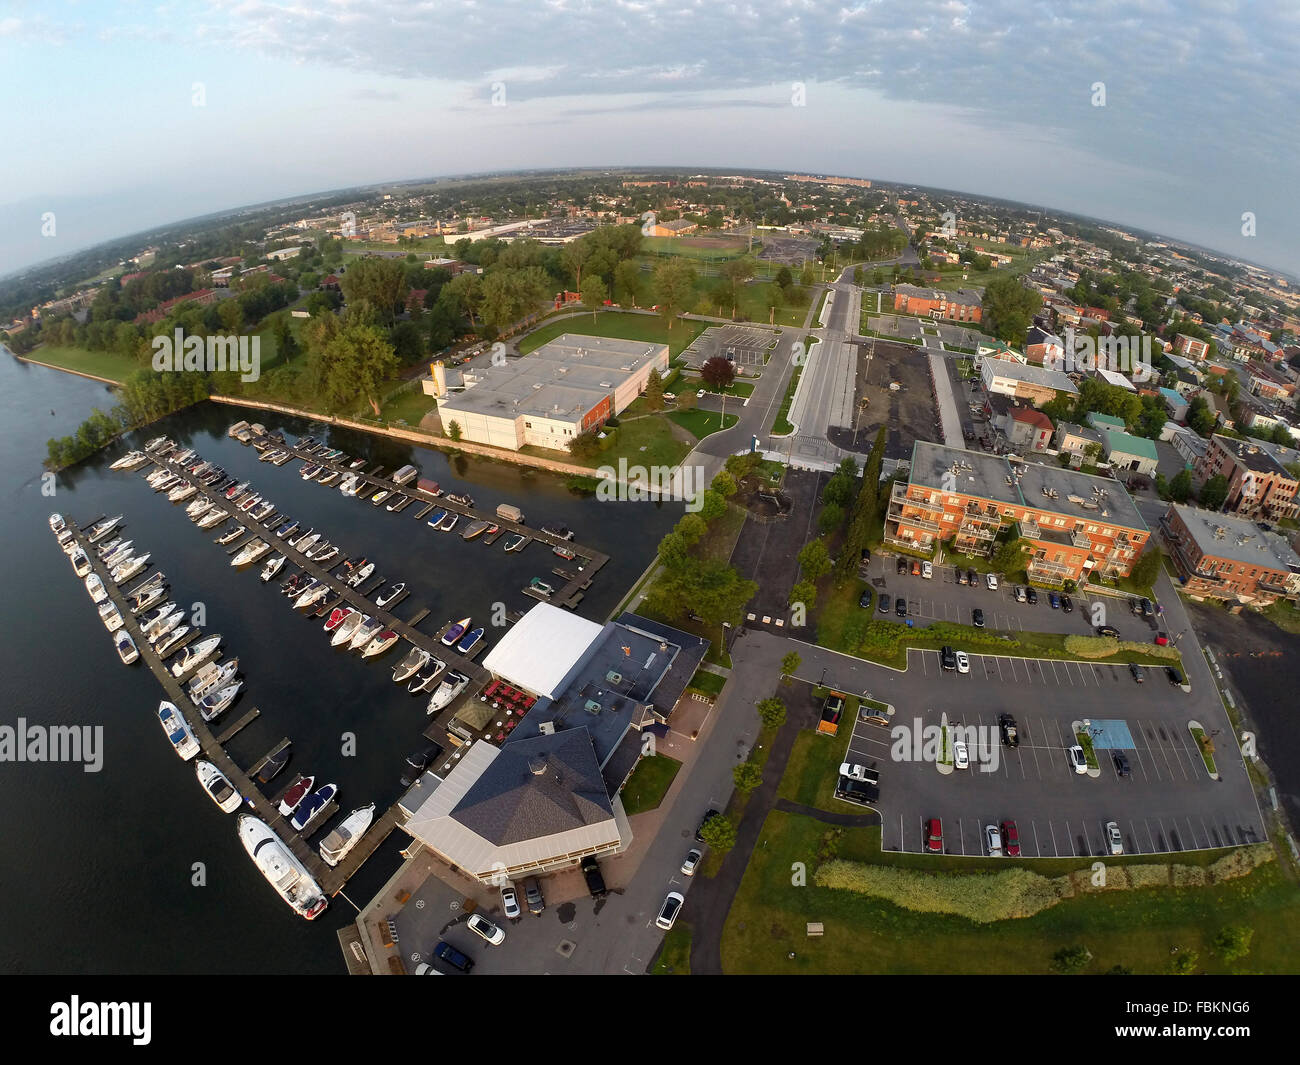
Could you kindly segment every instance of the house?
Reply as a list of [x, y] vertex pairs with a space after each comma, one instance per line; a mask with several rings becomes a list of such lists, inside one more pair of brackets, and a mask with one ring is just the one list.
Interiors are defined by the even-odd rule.
[[1194, 468], [1207, 451], [1208, 441], [1192, 430], [1184, 426], [1172, 435], [1169, 442], [1189, 466]]
[[1263, 605], [1300, 592], [1300, 558], [1285, 538], [1271, 531], [1261, 529], [1251, 520], [1172, 503], [1158, 526], [1185, 591], [1197, 596]]
[[1127, 428], [1126, 423], [1118, 417], [1094, 411], [1085, 416], [1085, 422], [1094, 429], [1104, 431], [1111, 430], [1124, 432]]
[[1042, 412], [1034, 408], [1016, 405], [1011, 407], [1003, 417], [999, 426], [1008, 441], [1019, 448], [1024, 448], [1038, 452], [1044, 451], [1050, 446], [1053, 429], [1051, 420]]
[[1156, 471], [1159, 457], [1153, 440], [1142, 437], [1138, 437], [1122, 431], [1103, 431], [1102, 435], [1104, 452], [1107, 460], [1118, 471], [1132, 472], [1152, 476]]
[[1189, 405], [1187, 397], [1175, 389], [1160, 387], [1158, 391], [1170, 413], [1171, 418], [1177, 421], [1185, 421]]
[[1091, 426], [1083, 426], [1062, 420], [1057, 426], [1055, 436], [1055, 446], [1058, 451], [1065, 452], [1094, 461], [1100, 458], [1104, 449], [1101, 433]]
[[1025, 364], [1027, 360], [1026, 356], [1007, 344], [999, 340], [989, 340], [983, 339], [977, 342], [976, 353], [974, 364], [975, 370], [979, 369], [984, 359], [994, 359]]
[[1064, 358], [1064, 345], [1062, 340], [1053, 334], [1037, 326], [1033, 326], [1027, 331], [1025, 351], [1028, 362], [1040, 366], [1045, 365], [1060, 367]]
[[1045, 369], [1039, 366], [990, 359], [982, 361], [981, 378], [986, 391], [1026, 400], [1036, 407], [1040, 407], [1060, 394], [1073, 395], [1079, 391], [1067, 375], [1059, 371]]

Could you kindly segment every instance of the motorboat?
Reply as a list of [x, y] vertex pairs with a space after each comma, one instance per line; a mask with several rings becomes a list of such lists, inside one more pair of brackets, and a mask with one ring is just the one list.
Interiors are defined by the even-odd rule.
[[488, 530], [492, 523], [484, 520], [473, 520], [467, 527], [462, 534], [462, 539], [467, 542], [477, 538]]
[[544, 597], [548, 598], [554, 594], [554, 588], [548, 583], [537, 577], [533, 577], [530, 581], [527, 590]]
[[431, 657], [428, 651], [414, 646], [403, 659], [394, 666], [392, 678], [395, 683], [404, 684], [427, 665]]
[[270, 544], [259, 538], [256, 538], [243, 546], [230, 561], [232, 568], [255, 562], [270, 550]]
[[179, 652], [170, 667], [170, 671], [173, 677], [179, 679], [192, 669], [197, 667], [215, 653], [219, 647], [222, 639], [221, 634], [211, 634], [191, 644]]
[[75, 545], [75, 539], [72, 530], [65, 527], [57, 533], [57, 539], [61, 548], [65, 553], [69, 553]]
[[252, 510], [263, 498], [260, 493], [253, 493], [238, 502], [238, 507], [240, 511], [246, 513]]
[[173, 456], [168, 460], [177, 465], [182, 465], [191, 460], [197, 454], [194, 448], [186, 448]]
[[449, 512], [444, 508], [437, 508], [426, 521], [426, 525], [436, 529], [442, 520], [445, 519]]
[[119, 469], [125, 469], [137, 461], [147, 458], [142, 452], [133, 450], [111, 463], [109, 468], [114, 470]]
[[469, 627], [471, 620], [469, 616], [451, 625], [442, 638], [441, 642], [446, 646], [450, 647], [457, 643]]
[[236, 484], [228, 488], [225, 493], [226, 499], [232, 501], [248, 489], [250, 482], [244, 481]]
[[405, 582], [400, 582], [391, 586], [381, 594], [377, 596], [375, 602], [380, 608], [385, 607], [399, 596], [406, 588]]
[[359, 567], [365, 565], [368, 560], [364, 555], [361, 558], [345, 562], [338, 576], [340, 580], [356, 572]]
[[135, 598], [146, 592], [153, 590], [163, 583], [165, 576], [160, 570], [126, 593], [129, 598]]
[[163, 729], [177, 754], [184, 760], [188, 761], [196, 756], [201, 750], [197, 737], [181, 711], [172, 703], [164, 700], [159, 705], [158, 718]]
[[383, 489], [374, 494], [371, 500], [373, 505], [377, 506], [381, 504], [391, 495], [391, 490]]
[[267, 561], [260, 574], [260, 580], [265, 583], [269, 583], [280, 571], [286, 562], [286, 555], [279, 555]]
[[368, 646], [373, 639], [384, 629], [384, 622], [378, 618], [367, 618], [356, 631], [349, 643], [349, 650], [359, 650]]
[[217, 538], [216, 543], [223, 545], [229, 544], [243, 535], [247, 530], [245, 526], [241, 525], [237, 525], [234, 529]]
[[274, 503], [269, 501], [265, 501], [252, 512], [251, 516], [254, 520], [261, 521], [268, 517], [274, 509]]
[[320, 540], [310, 548], [303, 552], [305, 558], [309, 560], [315, 560], [332, 546], [328, 540]]
[[168, 634], [178, 626], [182, 624], [185, 615], [183, 609], [178, 606], [158, 623], [147, 636], [151, 644], [156, 645]]
[[470, 654], [481, 641], [485, 633], [484, 627], [478, 627], [466, 633], [456, 645], [456, 650], [460, 653], [466, 655]]
[[472, 497], [462, 494], [448, 493], [446, 499], [450, 502], [469, 508], [473, 508], [475, 503]]
[[365, 465], [366, 460], [362, 458], [358, 458], [348, 463], [349, 469], [354, 470], [359, 469]]
[[432, 658], [429, 664], [422, 671], [411, 678], [407, 686], [407, 691], [413, 695], [432, 690], [434, 683], [445, 668], [445, 663], [438, 659]]
[[84, 579], [85, 586], [93, 601], [98, 604], [108, 598], [108, 594], [104, 587], [102, 580], [98, 574], [92, 572]]
[[286, 581], [281, 584], [281, 592], [287, 597], [296, 597], [307, 586], [309, 582], [315, 579], [305, 572], [301, 572], [291, 577]]
[[119, 566], [132, 557], [132, 542], [130, 541], [114, 549], [103, 558], [104, 565], [111, 570]]
[[410, 503], [413, 497], [409, 497], [399, 492], [395, 492], [392, 496], [385, 508], [388, 512], [397, 512]]
[[334, 470], [330, 470], [327, 474], [318, 478], [318, 483], [327, 486], [331, 485], [338, 480], [341, 475], [339, 471]]
[[323, 860], [333, 868], [356, 846], [374, 819], [375, 804], [371, 804], [353, 811], [324, 838], [319, 847], [319, 852]]
[[291, 758], [291, 745], [287, 745], [268, 756], [257, 773], [257, 781], [264, 784], [273, 779], [284, 767]]
[[397, 642], [400, 637], [394, 630], [386, 630], [377, 634], [365, 647], [362, 653], [363, 658], [375, 657], [385, 652]]
[[315, 777], [299, 775], [289, 787], [282, 797], [278, 805], [279, 813], [285, 817], [291, 816], [311, 791], [315, 783]]
[[330, 546], [324, 553], [317, 556], [313, 559], [318, 565], [324, 566], [333, 560], [339, 553], [339, 549], [335, 546]]
[[220, 663], [208, 662], [201, 667], [190, 680], [188, 687], [188, 693], [192, 701], [197, 703], [207, 695], [231, 683], [238, 674], [239, 659], [235, 657]]
[[294, 609], [312, 608], [331, 592], [330, 585], [323, 582], [319, 582], [314, 586], [308, 589], [299, 595], [294, 602]]
[[358, 495], [364, 483], [363, 479], [357, 476], [353, 476], [339, 486], [340, 493], [348, 497], [354, 497]]
[[219, 507], [214, 507], [205, 514], [197, 523], [198, 527], [202, 529], [211, 529], [229, 517], [229, 510]]
[[186, 482], [182, 485], [174, 488], [168, 493], [168, 500], [174, 503], [183, 501], [194, 495], [198, 491], [197, 486], [192, 483]]
[[94, 544], [107, 537], [117, 526], [122, 521], [122, 515], [111, 518], [107, 518], [94, 525], [87, 537], [89, 543]]
[[367, 563], [362, 566], [348, 579], [347, 583], [349, 587], [357, 587], [360, 585], [373, 574], [375, 567], [375, 563]]
[[483, 544], [488, 545], [493, 544], [503, 531], [499, 525], [495, 523], [491, 523], [483, 536]]
[[110, 572], [110, 577], [119, 584], [132, 579], [144, 570], [151, 556], [149, 552], [129, 559], [121, 563]]
[[340, 646], [349, 642], [363, 624], [369, 621], [369, 616], [353, 610], [344, 620], [335, 627], [331, 641], [331, 646]]
[[300, 472], [300, 476], [306, 481], [314, 479], [321, 471], [322, 467], [316, 464], [306, 464]]
[[243, 801], [242, 797], [229, 780], [214, 764], [200, 758], [196, 763], [196, 776], [205, 791], [222, 812], [230, 813], [239, 808]]
[[155, 645], [155, 651], [160, 658], [164, 657], [183, 639], [192, 631], [189, 625], [180, 625], [172, 630]]
[[146, 638], [150, 637], [153, 629], [163, 620], [175, 612], [179, 612], [183, 609], [173, 601], [169, 601], [148, 615], [139, 619], [140, 630]]
[[469, 677], [457, 671], [448, 671], [445, 677], [431, 696], [426, 713], [430, 715], [437, 713], [452, 703], [465, 689], [469, 683]]
[[70, 557], [74, 570], [79, 577], [84, 577], [92, 571], [92, 563], [85, 553], [83, 549], [78, 546], [72, 553]]
[[205, 496], [195, 500], [188, 505], [186, 509], [186, 514], [191, 520], [196, 522], [201, 516], [212, 508], [215, 504]]
[[301, 525], [297, 520], [288, 520], [274, 531], [274, 535], [278, 538], [284, 540], [295, 533]]
[[359, 478], [355, 473], [350, 473], [342, 476], [342, 479], [338, 482], [337, 487], [342, 494], [347, 495], [350, 489], [354, 488], [358, 482]]
[[161, 583], [156, 586], [138, 594], [138, 599], [133, 599], [132, 612], [137, 615], [142, 611], [147, 609], [162, 600], [167, 593], [167, 586]]
[[[310, 546], [309, 540], [315, 532], [314, 527], [312, 527], [299, 533], [292, 539], [286, 539], [286, 542], [289, 547], [299, 550], [305, 546]], [[316, 541], [312, 538], [311, 543]], [[316, 539], [320, 538], [317, 535]]]
[[321, 539], [321, 534], [313, 532], [291, 545], [299, 554], [304, 554]]
[[310, 873], [292, 851], [266, 823], [248, 814], [242, 814], [239, 819], [238, 829], [241, 842], [259, 870], [281, 897], [294, 911], [307, 920], [314, 920], [328, 907], [328, 901]]
[[400, 783], [404, 787], [410, 787], [423, 773], [443, 752], [443, 748], [436, 743], [406, 756], [403, 773]]
[[329, 617], [324, 624], [323, 630], [327, 632], [331, 632], [338, 628], [349, 616], [355, 612], [352, 608], [339, 606], [333, 609]]
[[569, 541], [573, 540], [575, 536], [574, 532], [565, 525], [562, 524], [558, 525], [543, 525], [540, 530], [545, 534], [562, 540]]
[[116, 632], [123, 627], [124, 623], [116, 605], [108, 600], [99, 604], [98, 612], [101, 619], [110, 633]]
[[301, 834], [307, 835], [313, 824], [319, 820], [328, 806], [334, 799], [338, 791], [338, 786], [332, 783], [325, 785], [305, 798], [298, 807], [290, 819], [291, 826]]
[[155, 493], [168, 492], [177, 485], [186, 483], [179, 474], [171, 473], [153, 485]]
[[343, 603], [343, 596], [335, 594], [325, 596], [316, 607], [315, 609], [308, 612], [308, 616], [319, 618], [326, 617], [330, 614]]
[[144, 445], [145, 452], [152, 452], [164, 444], [170, 442], [166, 436], [159, 436], [154, 438]]
[[459, 520], [460, 515], [450, 511], [439, 523], [437, 527], [440, 531], [448, 532], [455, 528]]
[[206, 723], [213, 720], [230, 707], [237, 696], [242, 687], [243, 681], [237, 681], [204, 695], [197, 704], [201, 716]]
[[[122, 537], [114, 537], [96, 546], [95, 551], [99, 558], [104, 559], [116, 551], [124, 542]], [[126, 541], [129, 544], [134, 541]]]
[[567, 560], [573, 560], [576, 556], [576, 552], [570, 547], [564, 544], [559, 544], [552, 547], [552, 553], [561, 558]]
[[117, 652], [123, 664], [129, 665], [138, 661], [139, 654], [133, 639], [125, 628], [120, 628], [114, 634], [114, 641]]
[[239, 432], [249, 428], [249, 423], [245, 420], [239, 420], [228, 428], [228, 436], [232, 438], [236, 437]]

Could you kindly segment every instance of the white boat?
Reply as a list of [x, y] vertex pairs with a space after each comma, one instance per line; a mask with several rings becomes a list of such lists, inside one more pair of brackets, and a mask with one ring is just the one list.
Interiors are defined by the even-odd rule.
[[208, 659], [219, 648], [222, 638], [220, 634], [212, 634], [201, 639], [184, 648], [176, 657], [170, 668], [171, 675], [178, 679]]
[[102, 556], [102, 561], [110, 570], [130, 558], [132, 553], [133, 541], [128, 541], [120, 544]]
[[130, 540], [125, 540], [121, 537], [114, 537], [96, 546], [96, 552], [99, 558], [104, 559], [117, 552], [120, 547], [130, 547], [134, 542]]
[[415, 695], [431, 690], [435, 682], [447, 666], [441, 660], [433, 658], [428, 666], [421, 672], [412, 677], [407, 686], [408, 693]]
[[143, 570], [151, 557], [150, 553], [144, 553], [122, 563], [110, 572], [110, 577], [118, 584], [131, 580]]
[[209, 662], [201, 667], [190, 681], [188, 689], [191, 700], [197, 703], [207, 695], [229, 684], [237, 676], [239, 660], [236, 656], [221, 663]]
[[301, 916], [309, 920], [317, 918], [328, 906], [327, 900], [308, 870], [276, 834], [261, 819], [245, 814], [239, 817], [238, 829], [241, 842], [258, 868], [284, 901]]
[[270, 581], [280, 572], [286, 561], [286, 556], [280, 555], [269, 560], [263, 568], [260, 574], [260, 580], [265, 583]]
[[321, 582], [301, 593], [295, 600], [294, 609], [309, 608], [320, 602], [331, 590], [328, 584]]
[[375, 567], [374, 562], [368, 562], [357, 570], [358, 571], [348, 578], [347, 585], [354, 588], [360, 585], [373, 574]]
[[208, 497], [204, 496], [195, 500], [188, 505], [186, 509], [186, 514], [191, 520], [196, 521], [205, 513], [210, 510], [215, 505]]
[[215, 542], [221, 545], [227, 545], [244, 535], [247, 530], [245, 526], [238, 524], [235, 528], [217, 538]]
[[383, 653], [396, 643], [400, 637], [395, 631], [386, 630], [379, 633], [367, 644], [362, 652], [362, 658], [375, 657]]
[[290, 545], [300, 554], [305, 555], [321, 538], [321, 534], [313, 532]]
[[256, 537], [255, 539], [242, 547], [230, 561], [232, 568], [255, 562], [270, 550], [270, 544]]
[[197, 704], [201, 716], [206, 723], [213, 720], [229, 708], [237, 696], [242, 687], [242, 681], [236, 681], [203, 696]]
[[139, 451], [133, 450], [128, 452], [117, 460], [110, 464], [110, 469], [126, 469], [139, 462], [142, 461], [148, 457]]
[[325, 475], [317, 479], [319, 484], [327, 486], [331, 485], [341, 477], [340, 471], [332, 470]]
[[251, 517], [258, 522], [262, 521], [270, 515], [275, 507], [274, 503], [264, 500], [262, 504], [255, 508], [251, 513]]
[[49, 525], [52, 531], [58, 533], [64, 530], [66, 523], [61, 514], [56, 512], [49, 515]]
[[168, 634], [182, 623], [184, 618], [184, 612], [182, 608], [178, 607], [157, 624], [148, 635], [149, 642], [156, 647]]
[[413, 647], [409, 653], [393, 668], [392, 680], [396, 683], [402, 684], [421, 671], [428, 663], [431, 657], [428, 651], [418, 647]]
[[353, 494], [360, 478], [354, 473], [345, 475], [342, 480], [338, 483], [338, 489], [344, 496]]
[[151, 452], [169, 442], [167, 436], [158, 436], [146, 443], [144, 450], [147, 452]]
[[85, 586], [93, 601], [98, 604], [108, 598], [108, 594], [104, 587], [102, 580], [98, 575], [92, 572], [85, 579]]
[[168, 498], [172, 503], [181, 502], [193, 495], [197, 492], [197, 488], [193, 483], [186, 482], [182, 485], [174, 488], [168, 493]]
[[370, 620], [368, 615], [354, 611], [343, 620], [334, 630], [331, 640], [331, 646], [339, 646], [350, 641], [364, 623]]
[[78, 576], [83, 578], [92, 571], [92, 564], [82, 548], [79, 546], [70, 554], [70, 559], [74, 569]]
[[349, 650], [358, 650], [368, 645], [384, 627], [384, 622], [378, 618], [369, 618], [359, 627], [349, 643]]
[[405, 465], [398, 470], [392, 475], [391, 480], [398, 485], [405, 485], [416, 478], [419, 473], [418, 468], [413, 465]]
[[202, 529], [209, 529], [214, 527], [229, 516], [229, 512], [224, 508], [218, 507], [214, 507], [206, 512], [197, 523], [198, 527]]
[[335, 558], [339, 553], [339, 549], [335, 546], [331, 546], [323, 553], [317, 556], [312, 560], [319, 565], [325, 566]]
[[385, 489], [379, 491], [373, 496], [371, 501], [373, 505], [377, 506], [383, 503], [391, 494], [390, 490]]
[[315, 783], [315, 777], [311, 775], [304, 776], [300, 774], [284, 793], [279, 802], [278, 809], [281, 816], [290, 818], [304, 800], [310, 794]]
[[115, 517], [102, 520], [93, 527], [87, 538], [90, 543], [94, 544], [108, 536], [117, 526], [122, 521], [122, 516], [120, 515]]
[[120, 613], [115, 604], [108, 600], [99, 604], [98, 612], [101, 619], [110, 633], [115, 632], [123, 627], [124, 623]]
[[333, 609], [323, 626], [323, 630], [327, 632], [331, 632], [338, 628], [354, 611], [352, 608], [340, 605]]
[[59, 545], [65, 554], [70, 554], [76, 549], [77, 545], [72, 531], [66, 527], [59, 532], [57, 537]]
[[201, 750], [197, 737], [181, 711], [172, 703], [163, 700], [159, 705], [158, 718], [164, 731], [176, 752], [182, 759], [187, 761], [195, 757]]
[[137, 615], [153, 606], [167, 595], [167, 586], [161, 583], [156, 586], [136, 595], [132, 600], [132, 612]]
[[320, 540], [310, 548], [303, 552], [305, 558], [314, 561], [319, 555], [323, 554], [332, 546], [328, 540]]
[[243, 799], [226, 776], [214, 764], [201, 759], [196, 762], [196, 774], [201, 785], [212, 800], [223, 812], [232, 813], [241, 806]]
[[183, 639], [190, 633], [190, 625], [180, 625], [169, 632], [155, 644], [155, 651], [160, 658], [164, 657]]
[[139, 659], [138, 651], [132, 638], [125, 628], [119, 628], [114, 635], [114, 641], [116, 649], [123, 664], [131, 665]]
[[139, 623], [143, 634], [148, 638], [155, 626], [172, 613], [183, 609], [176, 603], [170, 600], [151, 613], [139, 619]]
[[469, 678], [458, 671], [449, 671], [431, 697], [427, 710], [428, 715], [435, 714], [449, 705], [462, 693], [469, 683]]
[[385, 607], [396, 598], [405, 590], [406, 586], [405, 582], [399, 582], [388, 589], [380, 595], [376, 597], [376, 603], [380, 608]]
[[160, 492], [169, 491], [177, 485], [183, 483], [182, 478], [178, 475], [173, 473], [154, 484], [154, 492]]
[[319, 849], [322, 859], [331, 866], [337, 866], [340, 862], [360, 840], [374, 819], [375, 804], [373, 803], [353, 811], [323, 839]]

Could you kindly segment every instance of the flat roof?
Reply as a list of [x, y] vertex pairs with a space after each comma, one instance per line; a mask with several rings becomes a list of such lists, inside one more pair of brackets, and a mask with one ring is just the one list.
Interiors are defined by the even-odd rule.
[[1005, 481], [1012, 471], [1004, 458], [985, 453], [953, 448], [919, 440], [914, 443], [909, 483], [944, 492], [946, 475], [951, 474], [956, 478], [955, 488], [957, 492], [1008, 504], [1020, 505], [1022, 501], [1019, 492]]
[[1273, 453], [1263, 447], [1262, 442], [1251, 440], [1240, 440], [1214, 433], [1213, 440], [1237, 462], [1254, 472], [1276, 474], [1291, 477]]
[[521, 618], [491, 650], [483, 660], [484, 668], [512, 684], [546, 698], [554, 698], [567, 676], [601, 635], [602, 626], [551, 604], [537, 603]]
[[1176, 512], [1202, 553], [1245, 564], [1300, 573], [1300, 558], [1283, 537], [1273, 532], [1261, 530], [1253, 521], [1226, 514], [1178, 504], [1171, 504], [1171, 511]]
[[1058, 391], [1077, 394], [1078, 390], [1071, 380], [1065, 373], [1030, 364], [1001, 360], [985, 360], [983, 364], [983, 372], [993, 377], [999, 377], [1052, 388]]

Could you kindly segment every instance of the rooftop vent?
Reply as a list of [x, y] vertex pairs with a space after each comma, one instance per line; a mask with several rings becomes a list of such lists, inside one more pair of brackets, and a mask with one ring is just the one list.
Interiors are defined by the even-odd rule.
[[538, 755], [528, 758], [528, 767], [531, 774], [535, 776], [539, 776], [544, 775], [547, 770], [547, 762], [544, 756]]
[[622, 674], [612, 670], [607, 672], [605, 678], [608, 683], [613, 686], [618, 686], [623, 680]]
[[539, 733], [543, 735], [554, 735], [556, 731], [555, 726], [555, 722], [552, 720], [548, 720], [539, 723]]

